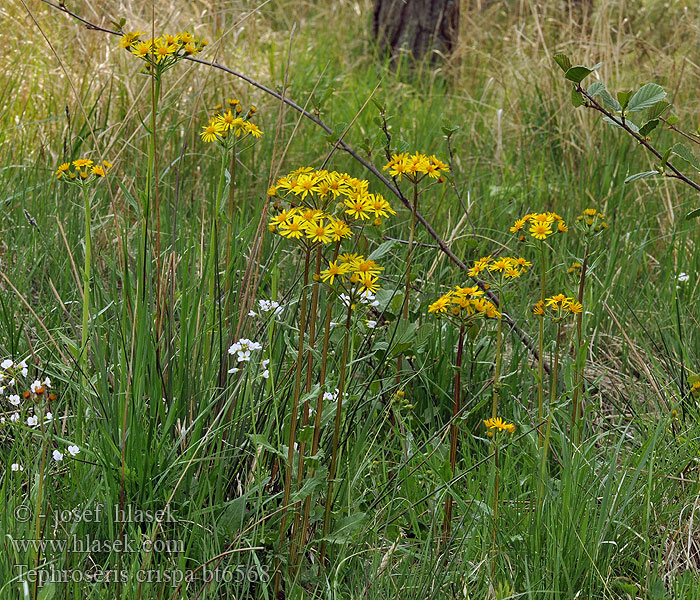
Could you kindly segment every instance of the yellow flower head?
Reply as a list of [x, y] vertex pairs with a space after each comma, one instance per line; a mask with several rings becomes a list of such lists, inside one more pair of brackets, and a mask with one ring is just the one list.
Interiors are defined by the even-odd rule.
[[512, 424], [505, 421], [499, 417], [491, 418], [484, 421], [485, 426], [489, 430], [494, 430], [497, 432], [506, 431], [512, 434], [515, 430], [515, 426]]
[[551, 226], [549, 222], [540, 222], [536, 221], [531, 224], [530, 230], [530, 235], [536, 239], [541, 241], [545, 240], [548, 236], [552, 234]]

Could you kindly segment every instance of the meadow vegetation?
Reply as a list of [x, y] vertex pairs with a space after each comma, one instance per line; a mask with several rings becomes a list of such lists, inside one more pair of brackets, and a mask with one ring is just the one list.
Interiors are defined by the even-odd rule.
[[[369, 0], [330, 2], [70, 2], [66, 8], [115, 34], [91, 29], [45, 1], [7, 0], [0, 8], [0, 387], [0, 598], [13, 600], [269, 598], [530, 598], [690, 599], [700, 597], [699, 436], [700, 359], [698, 222], [684, 217], [700, 205], [695, 189], [671, 177], [627, 178], [659, 167], [655, 157], [593, 110], [572, 106], [572, 91], [554, 57], [565, 53], [577, 65], [603, 64], [584, 83], [604, 81], [611, 90], [636, 90], [649, 81], [662, 85], [679, 129], [697, 141], [699, 13], [678, 0], [597, 0], [587, 4], [526, 0], [464, 3], [458, 49], [435, 66], [400, 59], [391, 66], [370, 40]], [[237, 76], [189, 58], [223, 64], [306, 109], [307, 115]], [[654, 145], [669, 147], [679, 136], [663, 122], [652, 132]], [[672, 161], [693, 177], [693, 158]]]

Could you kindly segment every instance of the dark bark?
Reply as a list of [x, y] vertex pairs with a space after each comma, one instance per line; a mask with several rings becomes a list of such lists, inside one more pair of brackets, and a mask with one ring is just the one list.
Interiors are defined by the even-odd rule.
[[450, 54], [456, 45], [459, 28], [459, 0], [374, 0], [373, 33], [380, 47], [394, 57], [403, 52], [408, 52], [416, 61], [426, 57], [432, 62], [438, 57]]

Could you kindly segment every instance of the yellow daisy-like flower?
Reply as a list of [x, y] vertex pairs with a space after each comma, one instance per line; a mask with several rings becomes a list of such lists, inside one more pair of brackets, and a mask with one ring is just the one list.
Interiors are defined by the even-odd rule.
[[301, 221], [296, 217], [290, 221], [286, 221], [279, 226], [279, 233], [284, 237], [292, 239], [300, 239], [304, 233], [304, 228]]
[[491, 418], [484, 421], [484, 423], [488, 430], [497, 430], [498, 432], [505, 431], [512, 434], [515, 430], [515, 426], [512, 424], [505, 421], [499, 417]]
[[568, 299], [565, 295], [560, 293], [545, 300], [545, 307], [553, 307], [554, 309], [563, 308], [565, 303]]
[[256, 138], [260, 138], [263, 134], [263, 133], [258, 126], [254, 124], [249, 122], [245, 122], [245, 128], [249, 134]]
[[314, 243], [329, 243], [331, 240], [328, 226], [321, 222], [314, 224], [309, 224], [306, 228], [306, 237], [310, 239]]
[[521, 218], [516, 220], [513, 226], [510, 227], [510, 232], [515, 233], [520, 231], [523, 230], [524, 226], [525, 226], [526, 220]]
[[131, 45], [130, 50], [136, 57], [144, 59], [150, 54], [152, 50], [153, 44], [151, 40], [143, 40]]
[[582, 313], [582, 308], [583, 310], [582, 304], [575, 300], [571, 299], [571, 301], [567, 303], [564, 307], [568, 311], [573, 314], [578, 314]]
[[74, 161], [73, 162], [73, 166], [77, 169], [88, 168], [92, 167], [93, 163], [93, 161], [89, 159], [78, 159]]
[[369, 273], [361, 273], [359, 280], [359, 289], [360, 293], [364, 295], [370, 294], [374, 294], [379, 290], [378, 278]]
[[369, 219], [369, 215], [370, 207], [365, 197], [359, 197], [355, 199], [345, 198], [345, 204], [348, 208], [344, 211], [356, 220], [358, 219], [362, 220]]
[[171, 56], [172, 56], [178, 51], [178, 46], [174, 43], [169, 43], [165, 40], [161, 38], [157, 38], [154, 43], [153, 54], [155, 55], [156, 61], [159, 63]]
[[64, 163], [58, 166], [56, 173], [55, 172], [57, 178], [61, 178], [62, 177], [69, 171], [70, 167], [70, 163]]
[[341, 254], [338, 258], [341, 262], [349, 264], [353, 269], [365, 259], [362, 255], [355, 253], [346, 253]]
[[350, 266], [346, 263], [338, 264], [338, 261], [329, 261], [328, 269], [321, 271], [321, 280], [325, 282], [329, 281], [330, 285], [333, 285], [335, 277], [341, 278], [350, 271]]
[[372, 260], [364, 260], [354, 264], [353, 269], [361, 276], [368, 275], [375, 276], [379, 274], [383, 269], [383, 267], [378, 266], [376, 262]]
[[544, 303], [543, 301], [539, 301], [534, 305], [533, 310], [533, 314], [540, 316], [544, 316]]
[[452, 292], [450, 292], [437, 299], [436, 301], [429, 305], [428, 310], [429, 313], [435, 313], [439, 314], [447, 312], [449, 306], [451, 301]]
[[222, 139], [222, 135], [225, 131], [224, 127], [219, 121], [213, 120], [207, 125], [202, 127], [203, 131], [199, 134], [204, 142], [209, 143], [219, 141]]
[[91, 170], [91, 172], [95, 175], [99, 177], [105, 177], [105, 171], [104, 167], [100, 166], [94, 166]]
[[340, 220], [333, 220], [329, 228], [329, 232], [331, 237], [333, 241], [340, 241], [344, 239], [348, 238], [352, 236], [352, 232], [350, 228], [344, 221]]
[[536, 239], [541, 241], [545, 240], [548, 236], [552, 234], [552, 230], [549, 222], [532, 222], [530, 229], [530, 235]]

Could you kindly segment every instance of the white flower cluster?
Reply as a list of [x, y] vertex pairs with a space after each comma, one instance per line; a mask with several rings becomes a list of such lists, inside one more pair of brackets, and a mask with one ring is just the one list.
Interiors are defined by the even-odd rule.
[[273, 312], [273, 316], [276, 318], [280, 316], [283, 311], [283, 307], [279, 303], [275, 301], [260, 299], [258, 302], [258, 306], [259, 314], [252, 310], [248, 312], [248, 316], [252, 317], [256, 317], [260, 314]]
[[[359, 299], [360, 303], [374, 307], [379, 306], [379, 302], [376, 300], [376, 296], [368, 291], [361, 295]], [[350, 307], [351, 298], [348, 294], [341, 293], [339, 297], [342, 303], [346, 307]]]
[[[67, 448], [67, 452], [73, 457], [77, 456], [80, 452], [80, 448], [76, 445], [69, 445]], [[64, 457], [64, 453], [56, 449], [52, 454], [53, 457], [56, 462], [61, 462]]]
[[0, 395], [5, 392], [6, 387], [14, 387], [16, 384], [16, 378], [21, 375], [21, 377], [26, 378], [28, 374], [28, 367], [25, 359], [19, 363], [16, 363], [10, 359], [5, 359], [0, 364]]
[[246, 338], [242, 338], [236, 342], [228, 349], [228, 353], [231, 355], [237, 354], [237, 362], [248, 362], [251, 358], [251, 352], [261, 350], [262, 346], [260, 343], [252, 341]]

